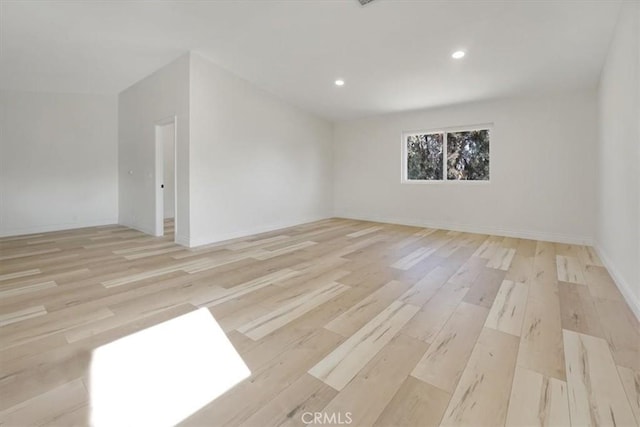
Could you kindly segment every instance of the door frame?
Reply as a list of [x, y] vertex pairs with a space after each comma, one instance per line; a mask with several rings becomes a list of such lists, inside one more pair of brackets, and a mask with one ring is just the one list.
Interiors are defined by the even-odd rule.
[[[155, 216], [154, 235], [158, 237], [164, 236], [164, 192], [162, 186], [164, 179], [164, 160], [163, 155], [164, 149], [162, 140], [160, 138], [160, 129], [165, 126], [172, 124], [174, 125], [174, 133], [173, 137], [174, 145], [173, 161], [174, 165], [174, 175], [173, 179], [174, 197], [174, 230], [178, 228], [178, 211], [177, 202], [178, 198], [177, 179], [178, 174], [177, 149], [178, 145], [177, 136], [178, 123], [177, 116], [169, 116], [155, 122], [154, 131], [155, 129], [154, 154], [155, 161], [154, 170], [155, 204]], [[178, 233], [174, 231], [174, 241]]]

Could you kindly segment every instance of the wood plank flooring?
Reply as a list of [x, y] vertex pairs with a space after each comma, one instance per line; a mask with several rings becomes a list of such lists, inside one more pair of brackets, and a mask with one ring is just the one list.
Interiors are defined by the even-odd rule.
[[375, 426], [481, 425], [486, 426], [640, 425], [640, 326], [591, 247], [341, 219], [330, 219], [190, 250], [174, 244], [172, 222], [166, 222], [166, 237], [156, 238], [116, 225], [0, 239], [0, 426], [88, 425], [90, 417], [90, 366], [92, 349], [202, 307], [208, 308], [252, 372], [252, 376], [182, 421], [183, 426], [296, 426], [305, 424]]

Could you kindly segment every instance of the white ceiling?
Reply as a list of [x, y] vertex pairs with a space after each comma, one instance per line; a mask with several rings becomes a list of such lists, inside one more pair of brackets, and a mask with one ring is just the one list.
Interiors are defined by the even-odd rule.
[[[186, 52], [193, 49], [240, 76], [294, 104], [334, 121], [368, 115], [514, 95], [592, 87], [596, 84], [614, 28], [620, 1], [427, 1], [377, 0], [363, 7], [357, 0], [291, 0], [138, 2], [130, 1], [1, 1], [0, 89], [94, 93], [117, 93]], [[449, 56], [456, 49], [466, 49], [467, 57], [456, 62]], [[338, 76], [347, 81], [341, 89], [332, 84]]]

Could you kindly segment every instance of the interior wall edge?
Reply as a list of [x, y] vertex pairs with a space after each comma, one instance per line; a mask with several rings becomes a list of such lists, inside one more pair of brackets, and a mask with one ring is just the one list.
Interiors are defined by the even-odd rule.
[[611, 259], [602, 248], [600, 244], [596, 241], [593, 246], [604, 266], [608, 271], [617, 287], [620, 291], [631, 310], [640, 322], [640, 300], [636, 299], [632, 290], [631, 284], [626, 281], [615, 265], [611, 260]]

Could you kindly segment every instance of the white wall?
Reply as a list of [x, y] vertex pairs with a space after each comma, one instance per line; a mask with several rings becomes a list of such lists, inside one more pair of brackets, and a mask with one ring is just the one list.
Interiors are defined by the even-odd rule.
[[[335, 128], [335, 212], [337, 216], [533, 238], [569, 242], [591, 242], [595, 221], [595, 191], [596, 101], [595, 90], [541, 98], [500, 100], [376, 117], [337, 124]], [[490, 183], [453, 183], [401, 184], [401, 135], [403, 131], [424, 130], [477, 124], [492, 123], [491, 144]]]
[[174, 168], [175, 146], [174, 142], [175, 136], [175, 127], [174, 122], [166, 125], [159, 127], [161, 143], [163, 148], [163, 182], [164, 188], [163, 192], [164, 208], [164, 219], [174, 218], [175, 204], [174, 179]]
[[329, 217], [332, 213], [332, 124], [290, 106], [260, 89], [224, 70], [196, 54], [192, 54], [190, 98], [191, 181], [191, 245], [199, 245]]
[[116, 96], [17, 92], [2, 91], [0, 95], [0, 236], [15, 235], [117, 223], [117, 103]]
[[596, 247], [610, 272], [636, 314], [640, 319], [640, 28], [640, 7], [638, 3], [629, 2], [623, 5], [617, 27], [602, 74], [599, 90], [599, 105], [598, 188]]
[[155, 234], [156, 195], [155, 180], [155, 124], [177, 115], [177, 173], [176, 239], [179, 243], [188, 244], [189, 236], [189, 55], [184, 55], [121, 93], [119, 97], [119, 223], [141, 230], [149, 234]]

